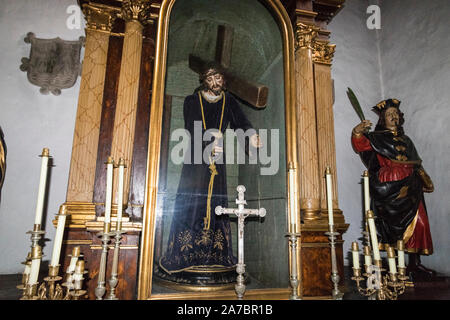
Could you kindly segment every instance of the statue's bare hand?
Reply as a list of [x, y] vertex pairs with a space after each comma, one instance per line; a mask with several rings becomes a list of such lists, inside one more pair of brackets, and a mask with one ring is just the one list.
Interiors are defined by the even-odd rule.
[[353, 132], [355, 134], [361, 134], [365, 132], [369, 131], [372, 125], [371, 121], [369, 120], [363, 120], [361, 123], [354, 127]]

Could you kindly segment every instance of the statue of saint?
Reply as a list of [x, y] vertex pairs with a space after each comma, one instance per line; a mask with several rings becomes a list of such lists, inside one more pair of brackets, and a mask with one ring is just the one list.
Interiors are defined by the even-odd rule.
[[354, 149], [360, 156], [364, 164], [368, 168], [370, 183], [371, 207], [376, 217], [375, 221], [380, 242], [380, 249], [384, 249], [386, 245], [396, 247], [397, 240], [404, 240], [405, 248], [409, 255], [409, 262], [407, 268], [407, 272], [413, 280], [425, 276], [434, 276], [435, 272], [423, 266], [420, 260], [420, 255], [429, 255], [433, 253], [432, 240], [424, 197], [424, 192], [434, 192], [434, 187], [432, 181], [422, 166], [422, 162], [411, 139], [405, 135], [403, 129], [404, 117], [399, 108], [400, 102], [396, 99], [387, 99], [377, 104], [372, 110], [379, 115], [379, 119], [374, 131], [369, 132], [372, 125], [369, 120], [364, 120], [353, 129], [351, 141]]
[[[223, 134], [229, 125], [233, 130], [241, 129], [245, 131], [253, 127], [241, 109], [235, 98], [225, 89], [226, 81], [219, 65], [213, 63], [207, 65], [200, 74], [201, 86], [195, 90], [193, 94], [185, 97], [183, 109], [185, 128], [190, 133], [190, 146], [185, 158], [183, 165], [175, 202], [167, 249], [157, 263], [155, 274], [158, 278], [183, 284], [196, 285], [214, 285], [234, 282], [236, 278], [235, 267], [237, 260], [232, 251], [231, 232], [229, 217], [225, 215], [216, 216], [214, 212], [216, 206], [228, 207], [225, 158], [223, 154]], [[214, 129], [213, 136], [213, 142], [194, 141], [194, 125], [201, 126], [202, 136], [206, 130]], [[262, 147], [259, 137], [256, 133], [245, 142], [254, 148]], [[206, 163], [203, 159], [203, 154], [208, 145], [211, 149], [212, 143], [211, 155]], [[195, 143], [200, 143], [202, 150], [196, 150]], [[201, 162], [196, 164], [195, 158], [202, 158]], [[202, 152], [195, 157], [195, 152]], [[221, 156], [223, 161], [217, 161]]]
[[0, 126], [0, 200], [1, 198], [1, 191], [5, 176], [6, 168], [6, 146], [3, 135], [3, 132]]

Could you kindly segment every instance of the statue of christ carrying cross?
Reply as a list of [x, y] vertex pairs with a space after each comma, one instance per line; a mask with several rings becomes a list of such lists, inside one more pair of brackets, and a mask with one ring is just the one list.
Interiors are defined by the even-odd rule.
[[[235, 271], [237, 260], [232, 251], [231, 230], [228, 216], [215, 216], [214, 211], [217, 206], [228, 207], [225, 157], [223, 157], [223, 145], [220, 141], [228, 125], [234, 130], [241, 129], [245, 132], [253, 127], [243, 112], [234, 96], [226, 90], [226, 70], [221, 63], [203, 63], [200, 70], [200, 80], [201, 86], [195, 90], [193, 94], [185, 98], [183, 109], [185, 128], [190, 134], [191, 140], [186, 156], [194, 160], [194, 122], [201, 123], [202, 135], [206, 130], [215, 129], [210, 158], [206, 161], [199, 163], [185, 161], [183, 165], [175, 203], [172, 222], [166, 251], [157, 262], [156, 276], [161, 279], [182, 284], [205, 286], [229, 284], [235, 281], [236, 275]], [[247, 143], [253, 148], [258, 148], [262, 146], [259, 136], [255, 133], [249, 137]], [[202, 142], [202, 155], [207, 145]], [[222, 161], [217, 161], [218, 157], [222, 156]]]

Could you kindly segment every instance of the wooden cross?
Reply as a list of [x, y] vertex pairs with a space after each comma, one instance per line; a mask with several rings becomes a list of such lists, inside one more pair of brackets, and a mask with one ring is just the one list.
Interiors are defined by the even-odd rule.
[[237, 282], [235, 286], [235, 289], [238, 299], [242, 299], [244, 295], [245, 291], [244, 272], [245, 274], [244, 253], [244, 222], [246, 217], [251, 216], [263, 217], [267, 214], [265, 208], [253, 209], [244, 209], [244, 207], [247, 203], [244, 198], [244, 194], [247, 189], [242, 185], [237, 186], [238, 196], [236, 200], [237, 208], [223, 208], [220, 206], [216, 206], [215, 211], [216, 215], [220, 215], [224, 214], [235, 215], [238, 217], [238, 262], [236, 270], [237, 274], [238, 272]]
[[[269, 88], [261, 84], [248, 81], [230, 72], [229, 69], [231, 61], [231, 56], [233, 37], [233, 30], [230, 26], [219, 25], [218, 28], [216, 48], [215, 62], [219, 63], [224, 68], [224, 77], [226, 78], [228, 90], [245, 101], [258, 108], [266, 107]], [[195, 72], [200, 73], [204, 67], [208, 62], [199, 57], [189, 54], [189, 67]]]

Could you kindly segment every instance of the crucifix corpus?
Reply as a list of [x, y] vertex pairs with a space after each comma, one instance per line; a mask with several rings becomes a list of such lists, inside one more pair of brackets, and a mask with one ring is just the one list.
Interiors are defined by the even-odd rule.
[[[262, 108], [266, 106], [269, 89], [264, 85], [248, 81], [232, 73], [229, 69], [231, 61], [231, 57], [233, 37], [233, 30], [230, 26], [219, 25], [218, 29], [216, 47], [215, 62], [222, 66], [224, 75], [227, 80], [227, 89], [233, 94], [257, 108]], [[190, 54], [189, 57], [189, 67], [197, 73], [201, 73], [204, 68], [209, 62], [197, 56]]]
[[244, 198], [244, 194], [247, 189], [242, 185], [237, 186], [238, 196], [236, 200], [237, 208], [224, 208], [220, 206], [215, 207], [215, 211], [216, 215], [220, 215], [224, 214], [233, 215], [237, 216], [238, 220], [238, 263], [236, 269], [237, 274], [238, 272], [237, 282], [235, 286], [235, 289], [238, 299], [243, 299], [244, 294], [246, 288], [244, 278], [245, 271], [244, 256], [244, 223], [245, 219], [249, 216], [263, 217], [267, 214], [265, 208], [253, 209], [243, 209], [247, 202]]

